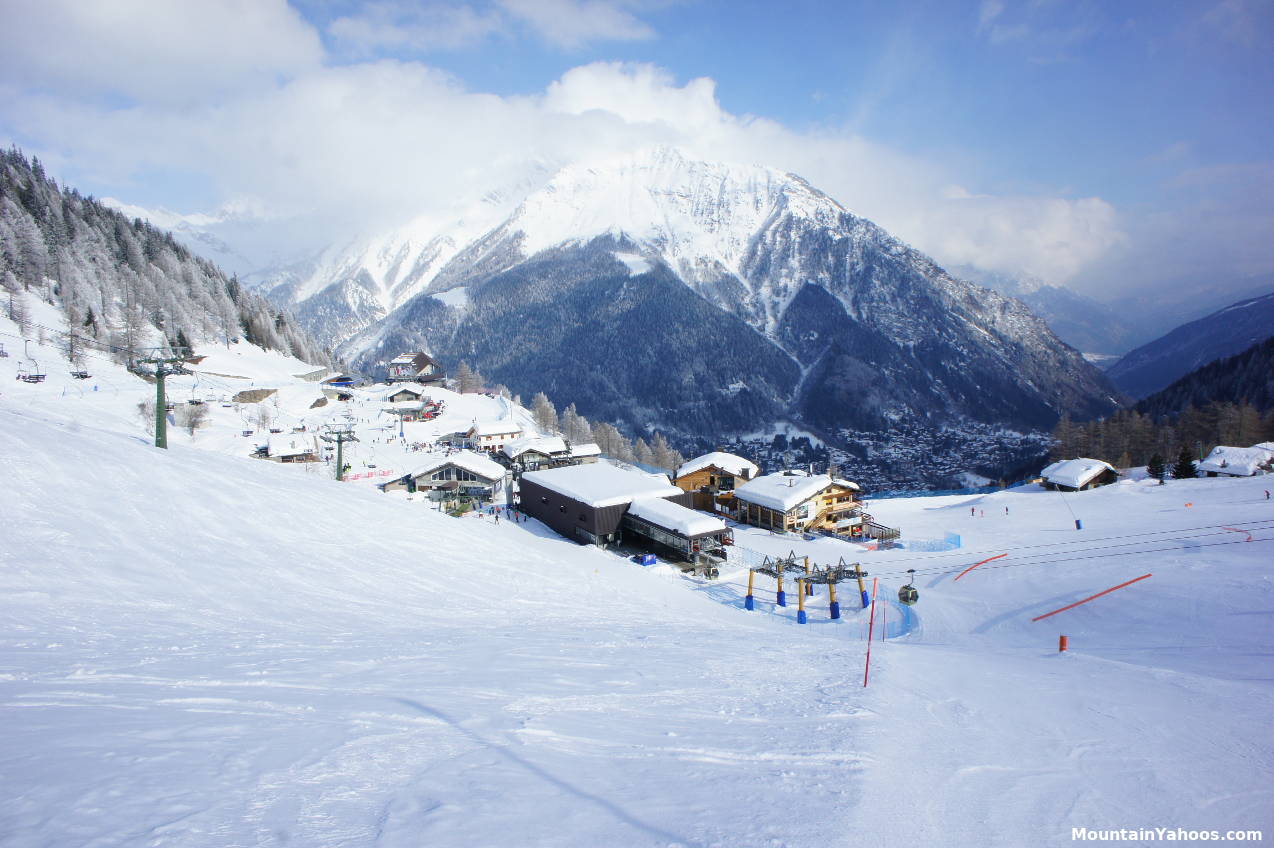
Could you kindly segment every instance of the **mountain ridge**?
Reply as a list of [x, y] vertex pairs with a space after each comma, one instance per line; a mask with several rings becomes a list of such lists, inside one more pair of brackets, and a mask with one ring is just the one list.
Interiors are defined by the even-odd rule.
[[[893, 418], [997, 420], [1020, 427], [1049, 427], [1061, 411], [1096, 415], [1113, 408], [1113, 391], [1098, 372], [1019, 301], [952, 277], [930, 259], [800, 179], [769, 168], [697, 162], [669, 149], [655, 149], [616, 160], [567, 167], [521, 202], [504, 221], [456, 253], [420, 292], [337, 348], [342, 356], [368, 369], [403, 347], [421, 346], [453, 362], [467, 357], [489, 376], [519, 391], [530, 389], [528, 368], [511, 366], [479, 337], [477, 329], [516, 345], [531, 360], [548, 352], [507, 307], [517, 300], [517, 279], [534, 291], [528, 303], [550, 304], [557, 279], [559, 321], [607, 323], [593, 307], [609, 298], [665, 325], [659, 342], [668, 356], [698, 362], [702, 407], [718, 413], [695, 416], [699, 435], [755, 429], [753, 424], [788, 418], [832, 429], [847, 423], [883, 428]], [[680, 354], [694, 337], [688, 316], [725, 333], [695, 302], [745, 323], [755, 335], [729, 331], [754, 360], [768, 346], [791, 362], [758, 375], [744, 367], [731, 375], [696, 354]], [[616, 403], [587, 389], [589, 381], [566, 379], [558, 365], [540, 372], [596, 417]], [[623, 418], [636, 428], [646, 426], [640, 410], [660, 406], [655, 386], [640, 388], [621, 378], [612, 388], [634, 394]], [[767, 420], [758, 422], [722, 412], [749, 381], [759, 386], [751, 410]], [[662, 304], [624, 297], [626, 287], [660, 280]], [[574, 343], [598, 349], [615, 340], [588, 333]], [[635, 257], [651, 270], [636, 274], [620, 256]], [[829, 309], [836, 318], [820, 330], [811, 329]], [[592, 280], [580, 279], [581, 268], [592, 269]], [[655, 421], [673, 432], [677, 422]], [[624, 342], [631, 351], [642, 337]]]

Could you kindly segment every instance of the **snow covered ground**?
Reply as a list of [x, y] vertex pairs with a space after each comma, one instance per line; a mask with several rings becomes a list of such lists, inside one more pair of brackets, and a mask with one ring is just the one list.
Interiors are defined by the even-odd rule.
[[[448, 516], [319, 471], [253, 460], [241, 410], [214, 405], [211, 426], [192, 437], [173, 430], [167, 452], [152, 448], [135, 408], [154, 388], [103, 361], [90, 361], [92, 380], [74, 381], [52, 347], [37, 353], [48, 380], [33, 386], [13, 379], [23, 352], [10, 323], [0, 321], [10, 358], [0, 359], [0, 459], [6, 482], [0, 573], [0, 846], [591, 846], [1072, 845], [1072, 828], [1274, 831], [1274, 587], [1268, 570], [1274, 533], [1271, 479], [1130, 482], [1076, 495], [1023, 488], [987, 496], [875, 501], [868, 510], [912, 539], [961, 534], [962, 549], [926, 554], [736, 531], [748, 550], [860, 561], [890, 599], [916, 568], [917, 606], [878, 603], [870, 687], [862, 687], [868, 613], [842, 585], [843, 618], [829, 621], [825, 590], [810, 600], [808, 625], [797, 625], [795, 606], [775, 607], [773, 583], [759, 576], [756, 611], [743, 610], [744, 568], [707, 583], [561, 539], [537, 524]], [[280, 386], [280, 415], [321, 417], [288, 362], [272, 373], [244, 350], [237, 370], [220, 361], [201, 381]], [[399, 468], [419, 458], [387, 431], [382, 442], [359, 443], [358, 464]], [[455, 396], [448, 414], [471, 417], [511, 412], [497, 399]], [[1048, 619], [1030, 619], [1149, 572], [1153, 577]], [[1058, 634], [1069, 635], [1071, 651], [1056, 653]]]

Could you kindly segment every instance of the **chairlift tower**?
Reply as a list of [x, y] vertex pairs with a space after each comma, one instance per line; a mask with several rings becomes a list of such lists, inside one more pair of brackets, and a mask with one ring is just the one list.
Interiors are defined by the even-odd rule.
[[138, 361], [145, 364], [152, 364], [155, 368], [154, 375], [156, 379], [155, 428], [155, 447], [167, 449], [166, 432], [166, 420], [165, 379], [168, 375], [184, 373], [181, 363], [190, 356], [185, 348], [154, 348], [150, 355]]
[[332, 425], [319, 437], [326, 442], [335, 442], [337, 446], [336, 467], [335, 479], [339, 482], [343, 481], [344, 464], [343, 459], [343, 444], [347, 442], [354, 442], [358, 441], [353, 431], [352, 424], [345, 425]]

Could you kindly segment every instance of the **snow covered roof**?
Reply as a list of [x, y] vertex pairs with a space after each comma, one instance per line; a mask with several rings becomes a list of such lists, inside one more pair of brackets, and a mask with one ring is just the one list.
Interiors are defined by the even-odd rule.
[[390, 403], [384, 408], [388, 411], [393, 412], [405, 412], [422, 411], [426, 405], [424, 401], [419, 400], [415, 401], [399, 401]]
[[501, 480], [505, 474], [505, 468], [498, 463], [486, 457], [470, 451], [461, 451], [450, 455], [440, 454], [430, 458], [427, 462], [413, 469], [407, 476], [414, 478], [431, 473], [447, 465], [452, 465], [467, 470], [480, 477], [487, 480]]
[[503, 420], [475, 422], [468, 431], [470, 435], [477, 436], [513, 435], [522, 433], [521, 425], [510, 419]]
[[596, 443], [582, 443], [570, 446], [570, 456], [575, 457], [600, 456], [602, 451]]
[[422, 397], [425, 393], [426, 389], [418, 383], [402, 383], [394, 387], [385, 391], [384, 398], [387, 399], [400, 393], [406, 392], [414, 394], [418, 397]]
[[553, 436], [549, 437], [537, 436], [532, 436], [515, 440], [505, 445], [502, 450], [509, 458], [517, 458], [527, 451], [534, 450], [547, 456], [555, 454], [566, 453], [567, 449], [565, 442], [561, 437]]
[[1043, 469], [1040, 474], [1047, 482], [1072, 488], [1079, 489], [1107, 470], [1115, 473], [1115, 468], [1106, 462], [1089, 458], [1078, 458], [1069, 460], [1064, 460], [1053, 463]]
[[722, 532], [727, 528], [723, 520], [661, 498], [647, 498], [634, 501], [629, 508], [629, 513], [647, 520], [661, 527], [692, 537]]
[[606, 463], [594, 463], [526, 473], [522, 475], [522, 480], [531, 482], [593, 507], [613, 506], [644, 498], [660, 498], [684, 494], [680, 489], [670, 484], [664, 475], [648, 475], [643, 472], [623, 469]]
[[295, 456], [315, 452], [316, 448], [313, 436], [304, 434], [272, 434], [268, 440], [267, 447], [269, 456], [274, 457]]
[[761, 476], [747, 482], [735, 489], [735, 497], [768, 508], [784, 512], [817, 495], [833, 485], [839, 485], [856, 491], [860, 488], [853, 482], [824, 475], [812, 475], [802, 471], [784, 471]]
[[430, 358], [422, 352], [410, 352], [401, 354], [390, 361], [390, 365], [412, 364], [417, 358], [423, 356]]
[[1269, 468], [1274, 459], [1274, 444], [1269, 449], [1259, 445], [1249, 448], [1222, 446], [1215, 447], [1206, 459], [1198, 463], [1197, 468], [1202, 473], [1216, 473], [1237, 476], [1252, 476]]
[[712, 452], [688, 461], [677, 469], [675, 477], [679, 478], [711, 466], [715, 466], [738, 477], [756, 477], [759, 472], [758, 466], [746, 459], [733, 454], [722, 452]]

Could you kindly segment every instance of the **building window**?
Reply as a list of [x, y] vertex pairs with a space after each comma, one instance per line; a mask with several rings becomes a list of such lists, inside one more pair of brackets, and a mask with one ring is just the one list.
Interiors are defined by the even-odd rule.
[[541, 496], [540, 500], [542, 504], [548, 504], [548, 500], [547, 496]]
[[563, 505], [559, 506], [559, 511], [563, 513], [567, 512], [566, 511], [566, 507], [563, 503]]

